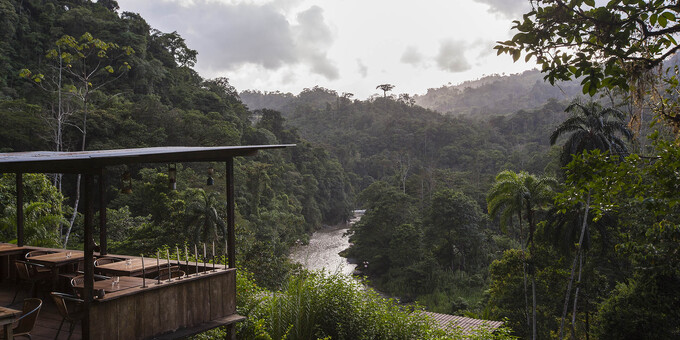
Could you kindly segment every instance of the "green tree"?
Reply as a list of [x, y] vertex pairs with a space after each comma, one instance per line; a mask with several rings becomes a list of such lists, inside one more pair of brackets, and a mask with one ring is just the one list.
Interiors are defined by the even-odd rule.
[[632, 133], [624, 122], [624, 113], [614, 108], [602, 108], [600, 104], [592, 101], [586, 104], [575, 101], [564, 111], [570, 113], [570, 117], [559, 125], [552, 133], [550, 137], [550, 144], [554, 145], [561, 136], [568, 134], [560, 159], [563, 166], [570, 162], [574, 154], [579, 154], [586, 150], [598, 149], [614, 155], [625, 156], [628, 151], [625, 141], [619, 135], [628, 140], [632, 139]]
[[428, 238], [434, 247], [433, 251], [443, 257], [452, 271], [459, 270], [467, 270], [474, 266], [482, 263], [475, 257], [481, 253], [482, 239], [481, 229], [482, 213], [478, 204], [473, 200], [461, 192], [454, 192], [450, 188], [434, 193], [425, 222], [428, 229]]
[[353, 244], [348, 252], [350, 257], [354, 257], [361, 261], [368, 261], [367, 272], [378, 276], [387, 272], [391, 266], [389, 255], [390, 243], [394, 235], [395, 227], [414, 222], [413, 200], [401, 191], [385, 182], [377, 181], [371, 185], [360, 194], [359, 200], [364, 203], [365, 213], [361, 220], [350, 228], [350, 240]]
[[220, 195], [216, 192], [207, 192], [202, 189], [196, 189], [193, 193], [193, 199], [187, 205], [187, 217], [193, 226], [191, 234], [193, 234], [195, 243], [199, 243], [199, 241], [208, 242], [211, 240], [215, 241], [219, 239], [219, 233], [221, 233], [223, 239], [226, 239], [226, 224], [218, 210], [223, 202], [220, 202], [219, 197]]
[[[516, 61], [524, 54], [526, 62], [533, 57], [546, 74], [545, 78], [553, 84], [557, 81], [583, 77], [582, 90], [592, 96], [601, 88], [629, 90], [639, 108], [632, 117], [631, 123], [636, 131], [640, 129], [643, 97], [649, 88], [662, 83], [660, 77], [650, 74], [680, 48], [676, 39], [680, 29], [680, 8], [675, 0], [641, 1], [615, 0], [599, 3], [593, 0], [541, 0], [532, 2], [532, 10], [524, 15], [522, 20], [514, 21], [513, 29], [517, 31], [511, 40], [497, 43], [498, 54], [507, 53]], [[676, 128], [680, 127], [680, 118], [675, 111], [659, 111], [660, 115]], [[668, 77], [671, 82], [677, 82], [673, 74]]]
[[391, 90], [396, 86], [392, 84], [381, 84], [376, 87], [376, 89], [379, 89], [383, 91], [384, 93], [384, 98], [386, 98], [386, 93]]
[[[47, 247], [55, 247], [60, 245], [60, 226], [67, 224], [62, 210], [64, 197], [49, 181], [44, 174], [23, 174], [24, 190], [24, 240], [26, 244]], [[16, 219], [16, 189], [15, 174], [4, 174], [0, 179], [0, 236], [6, 240], [16, 240], [16, 232], [17, 228]]]
[[[62, 130], [70, 114], [62, 108], [62, 91], [63, 83], [62, 76], [64, 72], [71, 78], [71, 82], [68, 86], [70, 94], [78, 98], [81, 103], [82, 124], [74, 125], [81, 133], [80, 150], [85, 150], [87, 141], [89, 102], [92, 93], [100, 89], [119, 78], [131, 68], [127, 61], [121, 60], [123, 56], [129, 56], [135, 52], [131, 47], [127, 46], [122, 47], [115, 43], [103, 41], [94, 37], [89, 33], [85, 33], [78, 39], [68, 35], [64, 35], [55, 42], [56, 48], [50, 49], [47, 53], [46, 58], [57, 60], [58, 70], [58, 79], [55, 83], [59, 99], [59, 104], [55, 142], [58, 148], [62, 148]], [[67, 245], [76, 217], [80, 199], [80, 173], [76, 182], [76, 194], [74, 202], [74, 211], [67, 230], [64, 236], [64, 245]], [[31, 79], [36, 83], [40, 83], [45, 79], [45, 75], [41, 73], [36, 74], [27, 69], [22, 69], [20, 76]], [[115, 74], [112, 78], [107, 76]], [[120, 65], [115, 65], [116, 61]]]
[[[530, 258], [528, 265], [528, 270], [532, 278], [532, 326], [533, 340], [537, 337], [536, 320], [536, 288], [533, 252], [534, 246], [534, 233], [536, 229], [537, 218], [536, 214], [541, 207], [552, 199], [553, 189], [558, 184], [553, 178], [545, 177], [538, 177], [524, 172], [516, 173], [512, 171], [506, 170], [498, 174], [496, 180], [487, 197], [489, 214], [493, 216], [499, 213], [501, 214], [501, 221], [507, 223], [513, 214], [517, 214], [520, 231], [522, 235], [522, 213], [525, 217], [529, 226], [528, 239]], [[520, 240], [523, 250], [525, 246], [521, 235]]]
[[593, 94], [601, 87], [626, 89], [646, 72], [652, 70], [680, 48], [674, 36], [680, 33], [680, 8], [673, 0], [642, 1], [613, 0], [603, 4], [598, 4], [593, 0], [578, 0], [565, 2], [561, 0], [541, 0], [532, 2], [532, 10], [524, 15], [522, 21], [514, 21], [513, 29], [519, 31], [511, 40], [499, 43], [496, 47], [499, 53], [510, 53], [516, 61], [525, 53], [527, 60], [534, 58], [547, 74], [546, 78], [551, 82], [584, 76], [583, 85], [583, 92]]

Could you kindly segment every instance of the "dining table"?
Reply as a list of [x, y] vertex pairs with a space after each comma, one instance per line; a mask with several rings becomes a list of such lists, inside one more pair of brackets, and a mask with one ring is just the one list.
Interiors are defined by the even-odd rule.
[[165, 259], [147, 258], [145, 256], [143, 264], [142, 262], [142, 258], [129, 258], [122, 261], [115, 262], [97, 266], [95, 267], [95, 271], [99, 274], [110, 276], [140, 276], [144, 273], [154, 273], [159, 271], [159, 268], [167, 267], [169, 261]]
[[19, 254], [23, 252], [26, 248], [24, 247], [20, 247], [15, 244], [7, 243], [0, 243], [0, 256], [11, 255]]
[[15, 255], [22, 255], [26, 249], [25, 247], [20, 247], [15, 244], [5, 243], [0, 243], [0, 279], [6, 279], [10, 277], [11, 269], [11, 257]]
[[36, 263], [52, 268], [57, 268], [65, 265], [72, 264], [76, 263], [84, 259], [84, 253], [81, 251], [66, 250], [47, 254], [29, 257], [25, 260]]
[[14, 339], [13, 334], [13, 322], [15, 321], [16, 317], [20, 315], [22, 311], [9, 308], [5, 307], [0, 307], [0, 323], [3, 327], [3, 331], [4, 339]]
[[[115, 281], [116, 277], [112, 277], [107, 279], [95, 281], [93, 285], [93, 290], [99, 290], [101, 289], [108, 293], [114, 292], [135, 287], [140, 287], [144, 284], [144, 279], [139, 277], [125, 276], [119, 276], [117, 284]], [[74, 288], [80, 289], [84, 289], [84, 283], [81, 283], [74, 285]]]
[[26, 259], [28, 262], [35, 263], [48, 267], [51, 271], [53, 288], [57, 288], [60, 269], [60, 267], [77, 263], [84, 259], [84, 252], [80, 251], [66, 250], [43, 255], [33, 256]]

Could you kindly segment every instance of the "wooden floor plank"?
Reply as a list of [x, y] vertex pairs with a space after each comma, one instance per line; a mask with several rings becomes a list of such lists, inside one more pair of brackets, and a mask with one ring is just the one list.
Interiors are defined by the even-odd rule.
[[[39, 292], [37, 297], [43, 300], [43, 305], [31, 335], [32, 339], [39, 340], [49, 340], [54, 339], [62, 319], [62, 318], [48, 293], [44, 292]], [[15, 286], [11, 283], [5, 282], [0, 283], [0, 305], [21, 310], [23, 303], [23, 299], [28, 297], [29, 292], [24, 290], [20, 291], [14, 304], [10, 304], [15, 292]], [[78, 322], [70, 339], [82, 339], [81, 326]], [[66, 321], [59, 335], [59, 340], [68, 338], [68, 329], [69, 325]]]

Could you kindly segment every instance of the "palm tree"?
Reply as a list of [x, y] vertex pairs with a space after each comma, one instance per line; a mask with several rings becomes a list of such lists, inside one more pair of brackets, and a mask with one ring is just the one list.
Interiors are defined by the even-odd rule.
[[211, 238], [218, 239], [219, 235], [218, 231], [222, 231], [222, 235], [226, 237], [226, 225], [223, 218], [219, 214], [217, 210], [219, 206], [219, 195], [215, 192], [208, 193], [202, 189], [195, 190], [195, 200], [188, 205], [187, 208], [193, 227], [193, 233], [196, 244], [201, 239], [206, 242]]
[[[524, 233], [522, 226], [523, 217], [525, 217], [529, 226], [528, 242], [531, 262], [529, 270], [532, 278], [532, 323], [531, 327], [534, 340], [537, 338], [536, 317], [536, 296], [535, 271], [533, 267], [534, 234], [536, 227], [536, 211], [552, 199], [553, 188], [558, 184], [555, 179], [548, 177], [538, 177], [523, 171], [518, 173], [506, 169], [497, 175], [496, 180], [487, 197], [488, 210], [490, 215], [496, 215], [500, 213], [502, 227], [506, 226], [508, 222], [512, 223], [512, 216], [517, 215], [520, 241], [523, 254], [525, 250]], [[527, 261], [524, 259], [524, 279], [525, 305], [529, 305], [527, 300], [526, 283]], [[527, 322], [529, 325], [529, 318], [527, 314]]]
[[624, 155], [628, 152], [625, 142], [619, 135], [630, 141], [633, 135], [624, 122], [625, 114], [614, 108], [604, 108], [595, 101], [585, 104], [575, 101], [564, 110], [572, 115], [554, 130], [550, 137], [550, 144], [554, 145], [560, 136], [569, 134], [561, 155], [561, 162], [564, 166], [571, 161], [572, 155], [579, 154], [586, 150], [598, 149], [602, 151], [608, 151], [612, 154]]
[[[43, 247], [55, 247], [59, 246], [58, 228], [64, 225], [68, 225], [68, 221], [59, 213], [55, 212], [51, 204], [46, 202], [32, 202], [24, 204], [24, 229], [25, 233], [24, 238], [26, 244]], [[10, 205], [5, 209], [3, 218], [0, 218], [0, 236], [16, 239], [17, 221], [17, 215], [16, 206]]]

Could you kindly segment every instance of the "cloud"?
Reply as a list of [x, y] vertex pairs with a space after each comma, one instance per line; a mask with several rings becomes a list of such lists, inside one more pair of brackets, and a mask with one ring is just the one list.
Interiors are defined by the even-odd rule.
[[420, 66], [423, 61], [423, 56], [417, 48], [418, 47], [412, 46], [407, 46], [403, 53], [402, 54], [400, 61], [403, 63], [410, 64], [414, 66]]
[[317, 6], [313, 6], [308, 9], [297, 14], [298, 25], [293, 27], [296, 45], [301, 59], [310, 63], [312, 72], [323, 76], [330, 80], [334, 80], [339, 78], [339, 69], [327, 56], [326, 52], [334, 40], [334, 36], [331, 30], [324, 21], [323, 10]]
[[485, 4], [490, 5], [489, 12], [494, 13], [500, 14], [508, 18], [513, 19], [519, 19], [521, 15], [530, 10], [529, 1], [525, 0], [473, 0], [477, 2]]
[[486, 57], [492, 55], [494, 56], [498, 53], [493, 49], [496, 45], [496, 41], [490, 40], [486, 40], [477, 39], [479, 40], [475, 40], [472, 44], [473, 45], [479, 50], [478, 58]]
[[465, 57], [464, 53], [466, 49], [466, 45], [464, 41], [446, 40], [441, 42], [438, 54], [435, 59], [440, 69], [451, 72], [462, 72], [471, 69], [471, 66]]
[[257, 65], [269, 70], [278, 70], [284, 67], [302, 64], [313, 72], [332, 80], [339, 78], [339, 70], [332, 60], [327, 57], [327, 52], [334, 42], [335, 37], [329, 26], [325, 23], [322, 9], [315, 5], [303, 11], [293, 14], [294, 22], [287, 15], [288, 9], [285, 1], [273, 2], [245, 2], [233, 3], [208, 0], [167, 0], [150, 2], [135, 7], [146, 7], [145, 15], [151, 17], [150, 22], [164, 22], [159, 29], [167, 31], [177, 30], [186, 40], [188, 47], [199, 51], [197, 68], [213, 74], [237, 69], [248, 64]]
[[361, 78], [366, 78], [368, 74], [368, 69], [361, 59], [357, 59], [357, 66], [359, 74], [363, 77]]

